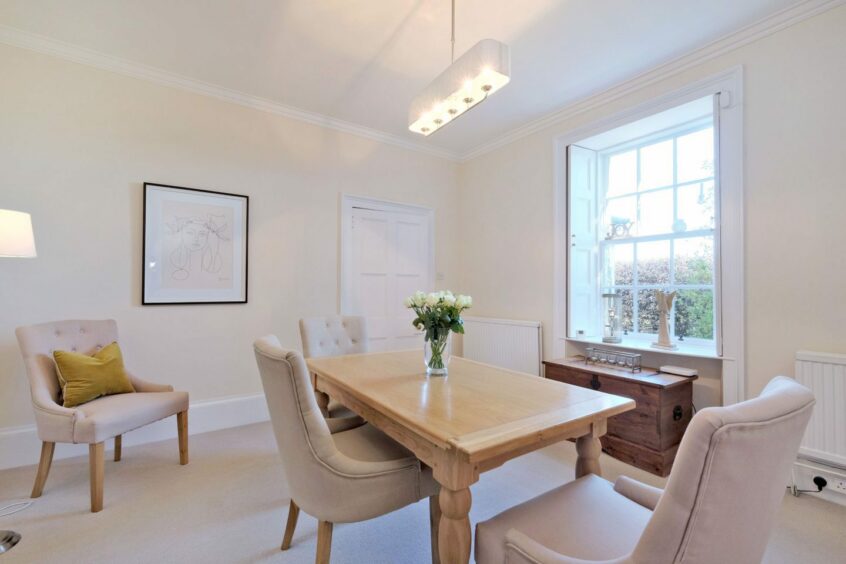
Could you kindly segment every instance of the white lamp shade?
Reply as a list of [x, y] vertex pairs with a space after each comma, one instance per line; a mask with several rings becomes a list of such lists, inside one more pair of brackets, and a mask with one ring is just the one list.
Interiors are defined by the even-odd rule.
[[0, 209], [0, 257], [36, 257], [36, 250], [30, 214], [17, 211]]

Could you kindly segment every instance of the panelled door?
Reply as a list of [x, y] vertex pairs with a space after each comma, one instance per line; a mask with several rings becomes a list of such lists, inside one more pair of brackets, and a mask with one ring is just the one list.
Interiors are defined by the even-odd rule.
[[432, 275], [430, 219], [430, 211], [421, 209], [420, 213], [354, 206], [348, 216], [344, 245], [346, 256], [341, 282], [348, 286], [342, 289], [342, 310], [344, 314], [365, 316], [368, 322], [369, 348], [372, 352], [416, 348], [422, 345], [421, 333], [412, 327], [413, 313], [403, 306], [403, 300], [417, 290], [431, 291]]

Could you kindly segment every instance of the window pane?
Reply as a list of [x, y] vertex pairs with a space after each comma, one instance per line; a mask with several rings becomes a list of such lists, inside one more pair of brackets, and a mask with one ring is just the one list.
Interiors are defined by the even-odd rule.
[[656, 294], [656, 290], [638, 290], [638, 331], [642, 333], [658, 334], [658, 329], [659, 312]]
[[675, 231], [682, 232], [689, 230], [710, 229], [714, 228], [715, 218], [714, 209], [715, 199], [713, 181], [678, 187], [678, 220]]
[[678, 291], [675, 303], [675, 336], [680, 337], [689, 337], [714, 340], [714, 298], [712, 289], [695, 290], [689, 289], [683, 289]]
[[677, 168], [678, 182], [681, 183], [701, 179], [714, 177], [714, 160], [713, 156], [714, 150], [713, 129], [709, 128], [677, 138]]
[[637, 160], [636, 150], [626, 152], [614, 155], [609, 158], [607, 196], [614, 196], [634, 192], [637, 186]]
[[669, 284], [669, 271], [670, 241], [654, 241], [656, 242], [637, 243], [637, 265], [639, 284]]
[[645, 190], [665, 186], [670, 186], [673, 182], [673, 147], [672, 140], [668, 140], [663, 142], [647, 146], [641, 149], [640, 154], [641, 176], [639, 190]]
[[714, 277], [714, 259], [713, 236], [678, 239], [674, 243], [675, 284], [712, 284]]
[[619, 285], [633, 285], [633, 267], [634, 245], [630, 244], [613, 244], [605, 246], [604, 255], [604, 261], [603, 286], [608, 287]]
[[616, 290], [621, 296], [622, 314], [621, 327], [625, 335], [634, 331], [633, 316], [634, 318], [633, 309], [633, 295], [632, 290]]
[[605, 225], [606, 239], [612, 239], [625, 237], [636, 234], [633, 227], [637, 214], [637, 197], [635, 195], [612, 199], [607, 201], [605, 209], [605, 216], [603, 224]]
[[637, 234], [641, 236], [660, 234], [667, 234], [672, 232], [673, 224], [673, 191], [672, 188], [666, 189], [639, 195], [639, 218]]

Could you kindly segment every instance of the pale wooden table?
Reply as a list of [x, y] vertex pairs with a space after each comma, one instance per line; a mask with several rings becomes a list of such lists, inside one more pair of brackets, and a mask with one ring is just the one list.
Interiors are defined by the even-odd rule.
[[600, 472], [598, 458], [601, 451], [599, 437], [605, 433], [607, 418], [634, 408], [634, 400], [494, 367], [460, 358], [452, 358], [448, 377], [426, 377], [421, 351], [403, 351], [311, 359], [307, 361], [315, 380], [316, 389], [338, 400], [410, 450], [424, 463], [433, 469], [434, 477], [442, 486], [439, 497], [440, 513], [438, 536], [440, 562], [446, 564], [470, 562], [471, 528], [468, 514], [471, 506], [470, 486], [477, 481], [481, 473], [499, 466], [510, 459], [565, 439], [575, 438], [578, 455], [576, 476]]

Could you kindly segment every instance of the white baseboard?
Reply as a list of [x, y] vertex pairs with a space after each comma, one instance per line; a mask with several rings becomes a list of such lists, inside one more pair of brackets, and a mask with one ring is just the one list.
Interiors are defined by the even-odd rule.
[[[191, 402], [189, 414], [189, 434], [197, 434], [269, 420], [265, 399], [262, 393]], [[0, 429], [0, 469], [37, 464], [40, 456], [41, 443], [38, 438], [35, 425], [27, 425]], [[176, 438], [177, 432], [175, 417], [170, 417], [130, 432], [123, 436], [123, 446], [130, 446]], [[87, 444], [71, 444], [57, 443], [53, 460], [88, 454]], [[112, 447], [109, 441], [107, 448]]]

